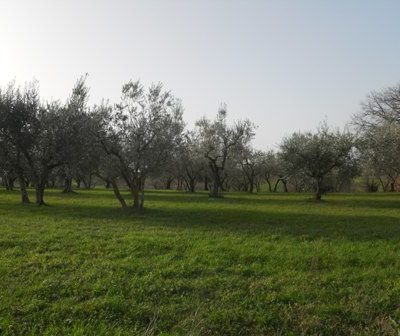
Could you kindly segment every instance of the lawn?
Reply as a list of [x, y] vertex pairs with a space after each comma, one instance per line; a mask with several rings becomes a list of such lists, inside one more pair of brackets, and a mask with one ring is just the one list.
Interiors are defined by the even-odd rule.
[[0, 190], [0, 335], [318, 335], [397, 335], [400, 322], [400, 194], [362, 194], [328, 195], [322, 203], [311, 202], [308, 194], [257, 194], [229, 193], [222, 199], [211, 200], [205, 193], [191, 194], [183, 192], [148, 192], [146, 202], [147, 209], [140, 215], [120, 209], [110, 190], [81, 191], [72, 195], [63, 195], [57, 189], [46, 193], [47, 207], [19, 205], [19, 193]]

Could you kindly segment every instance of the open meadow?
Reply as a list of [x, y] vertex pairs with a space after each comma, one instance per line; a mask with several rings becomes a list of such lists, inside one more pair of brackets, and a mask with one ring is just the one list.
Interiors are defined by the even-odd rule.
[[146, 209], [142, 214], [120, 209], [111, 191], [105, 190], [80, 191], [68, 196], [57, 190], [48, 190], [46, 197], [50, 206], [19, 205], [19, 193], [1, 190], [0, 198], [0, 335], [284, 335], [316, 334], [331, 335], [367, 334], [397, 335], [400, 319], [400, 195], [395, 193], [363, 194], [335, 194], [327, 196], [325, 202], [317, 203], [309, 200], [311, 196], [306, 194], [257, 194], [229, 193], [222, 199], [210, 199], [206, 193], [149, 191], [146, 201]]

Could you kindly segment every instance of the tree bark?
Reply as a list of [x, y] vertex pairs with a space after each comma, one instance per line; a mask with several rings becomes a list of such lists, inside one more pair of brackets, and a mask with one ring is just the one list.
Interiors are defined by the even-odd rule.
[[249, 192], [252, 193], [254, 192], [254, 174], [252, 171], [251, 176], [249, 183]]
[[142, 183], [141, 184], [141, 180], [139, 176], [135, 177], [129, 187], [130, 189], [131, 195], [133, 199], [133, 208], [136, 210], [140, 210], [141, 208], [140, 195], [139, 195]]
[[183, 181], [182, 177], [178, 177], [177, 182], [177, 186], [176, 190], [180, 191], [181, 190], [183, 189]]
[[208, 190], [207, 191], [209, 190], [208, 183], [208, 177], [205, 177], [204, 182], [204, 190]]
[[171, 189], [172, 181], [173, 183], [173, 178], [170, 178], [168, 177], [165, 183], [165, 188], [166, 190], [170, 190]]
[[64, 181], [64, 186], [63, 193], [71, 193], [73, 192], [72, 185], [72, 178], [68, 177], [66, 177]]
[[15, 178], [11, 178], [9, 177], [5, 179], [6, 183], [6, 190], [13, 191], [14, 189], [14, 184]]
[[275, 183], [273, 190], [273, 192], [277, 192], [277, 190], [279, 183], [281, 180], [282, 179], [278, 178]]
[[191, 178], [190, 181], [190, 183], [189, 188], [190, 192], [194, 193], [195, 191], [196, 180], [195, 178]]
[[38, 178], [37, 179], [35, 185], [36, 204], [39, 205], [46, 205], [46, 203], [44, 201], [44, 200], [45, 180]]
[[322, 191], [323, 193], [322, 186], [322, 181], [318, 180], [317, 179], [316, 192], [315, 197], [316, 201], [321, 201], [322, 197]]
[[143, 187], [141, 191], [140, 202], [140, 210], [142, 210], [144, 206], [144, 189]]
[[91, 189], [92, 187], [92, 174], [90, 174], [87, 181], [85, 179], [83, 182], [86, 190], [87, 189]]
[[139, 196], [139, 188], [133, 188], [133, 190], [131, 190], [132, 195], [133, 199], [133, 208], [137, 210], [140, 209]]
[[266, 179], [266, 180], [268, 187], [269, 192], [272, 192], [272, 188], [271, 181], [268, 179]]
[[29, 196], [27, 192], [26, 184], [24, 179], [21, 175], [19, 178], [19, 182], [21, 195], [21, 200], [22, 204], [28, 204], [30, 203]]
[[212, 189], [210, 195], [210, 197], [214, 197], [216, 198], [221, 197], [221, 183], [218, 169], [213, 169], [214, 180], [213, 182]]
[[384, 182], [381, 177], [379, 177], [379, 181], [380, 181], [382, 187], [382, 191], [385, 192], [387, 191], [386, 184], [385, 186]]
[[284, 192], [288, 193], [286, 192], [288, 192], [287, 181], [285, 179], [281, 179], [282, 182], [284, 187]]
[[114, 194], [117, 199], [120, 203], [123, 209], [126, 209], [127, 207], [127, 205], [119, 190], [118, 186], [115, 180], [114, 180], [109, 181], [108, 179], [107, 183], [111, 185], [113, 189]]

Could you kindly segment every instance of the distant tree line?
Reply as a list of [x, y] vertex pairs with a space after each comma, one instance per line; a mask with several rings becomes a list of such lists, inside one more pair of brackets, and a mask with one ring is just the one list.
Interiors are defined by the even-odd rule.
[[[211, 197], [221, 197], [224, 191], [258, 192], [264, 190], [271, 192], [283, 191], [314, 192], [316, 200], [320, 200], [324, 192], [349, 190], [355, 178], [359, 178], [367, 191], [396, 191], [400, 170], [400, 85], [369, 94], [361, 106], [361, 112], [352, 117], [352, 130], [334, 130], [324, 123], [315, 132], [297, 132], [283, 139], [277, 151], [264, 151], [255, 149], [252, 144], [256, 127], [249, 119], [228, 123], [226, 105], [221, 105], [214, 119], [200, 118], [191, 131], [187, 129], [183, 120], [183, 104], [160, 84], [153, 84], [147, 89], [138, 81], [130, 81], [122, 87], [121, 100], [115, 105], [106, 101], [94, 106], [88, 106], [89, 89], [84, 75], [76, 83], [66, 102], [41, 100], [37, 82], [29, 83], [22, 88], [16, 86], [13, 82], [0, 89], [0, 176], [2, 185], [8, 190], [19, 189], [22, 203], [30, 203], [28, 188], [35, 189], [35, 203], [45, 205], [44, 192], [46, 188], [62, 187], [64, 193], [74, 192], [74, 188], [91, 188], [99, 182], [112, 189], [122, 208], [132, 207], [137, 210], [143, 208], [145, 185], [158, 189], [176, 189], [194, 192], [198, 189], [208, 190]], [[127, 200], [121, 195], [120, 186], [129, 188], [131, 200]]]

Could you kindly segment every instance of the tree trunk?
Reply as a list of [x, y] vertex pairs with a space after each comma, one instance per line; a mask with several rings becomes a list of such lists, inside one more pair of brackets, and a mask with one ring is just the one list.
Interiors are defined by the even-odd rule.
[[193, 193], [195, 192], [195, 186], [196, 182], [195, 180], [197, 179], [193, 178], [190, 178], [189, 181], [189, 191]]
[[119, 190], [118, 186], [115, 180], [111, 180], [110, 182], [108, 179], [107, 184], [112, 186], [114, 194], [115, 195], [117, 199], [120, 203], [123, 209], [126, 209], [127, 207], [127, 205]]
[[140, 210], [142, 210], [144, 206], [144, 189], [143, 187], [141, 191], [140, 202]]
[[139, 192], [140, 194], [141, 184], [142, 186], [141, 180], [139, 177], [135, 177], [131, 184], [130, 185], [130, 189], [131, 195], [133, 199], [133, 208], [136, 210], [140, 210], [141, 206], [140, 197]]
[[273, 192], [277, 192], [277, 190], [279, 183], [279, 182], [282, 180], [278, 178], [275, 183], [273, 190]]
[[109, 187], [110, 189], [112, 185], [110, 181], [107, 180], [106, 183], [105, 188], [109, 189]]
[[26, 185], [24, 178], [21, 176], [19, 177], [19, 181], [21, 196], [21, 200], [22, 204], [28, 204], [30, 203], [29, 196], [27, 192]]
[[64, 186], [63, 193], [71, 193], [73, 192], [72, 185], [72, 178], [68, 177], [66, 177], [64, 181]]
[[268, 179], [266, 179], [267, 185], [268, 183], [268, 188], [269, 192], [272, 192], [272, 188], [271, 181]]
[[210, 195], [210, 197], [214, 197], [216, 198], [221, 197], [221, 183], [219, 174], [218, 170], [215, 170], [214, 173], [214, 179], [211, 192]]
[[14, 183], [15, 179], [13, 178], [7, 178], [6, 181], [6, 189], [10, 191], [13, 191], [14, 189]]
[[86, 189], [91, 189], [92, 187], [92, 174], [90, 174], [88, 179], [87, 184], [84, 180], [85, 188]]
[[284, 192], [287, 193], [288, 192], [287, 181], [284, 179], [282, 179], [282, 181], [284, 188]]
[[39, 205], [46, 205], [44, 201], [44, 195], [45, 185], [45, 181], [39, 178], [36, 181], [35, 186], [36, 204]]
[[130, 192], [132, 192], [133, 200], [133, 208], [137, 210], [141, 209], [140, 208], [139, 195], [139, 188], [135, 188], [135, 186], [132, 191]]
[[184, 182], [182, 177], [178, 177], [177, 182], [177, 186], [176, 190], [181, 191], [179, 190], [183, 190], [183, 182]]
[[81, 185], [81, 180], [80, 179], [76, 179], [77, 189], [80, 189]]
[[317, 179], [316, 192], [315, 197], [316, 201], [321, 201], [323, 189], [322, 191], [322, 181], [318, 181]]
[[386, 184], [385, 186], [384, 182], [381, 177], [379, 177], [379, 181], [380, 181], [382, 187], [382, 191], [385, 192], [387, 191]]
[[252, 173], [251, 176], [249, 183], [249, 192], [252, 193], [254, 192], [254, 173]]
[[208, 177], [205, 177], [204, 182], [204, 190], [208, 190], [207, 191], [209, 190], [208, 183]]
[[167, 178], [166, 182], [165, 183], [165, 188], [166, 190], [170, 190], [171, 189], [172, 181], [173, 183], [173, 178]]

